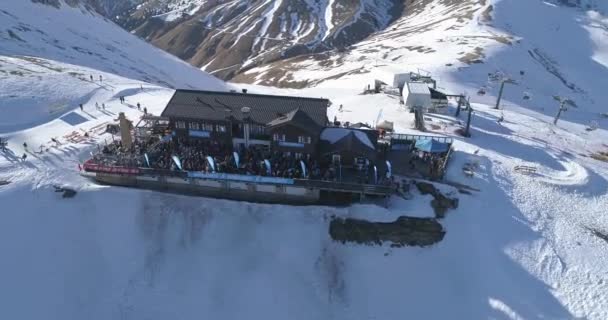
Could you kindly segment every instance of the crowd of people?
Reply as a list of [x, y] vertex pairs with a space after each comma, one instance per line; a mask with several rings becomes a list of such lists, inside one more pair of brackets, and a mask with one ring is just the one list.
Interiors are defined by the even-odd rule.
[[[144, 141], [138, 140], [127, 150], [118, 141], [103, 147], [101, 154], [95, 156], [94, 161], [99, 164], [132, 167], [149, 167], [155, 169], [178, 171], [192, 171], [208, 173], [226, 173], [301, 179], [308, 179], [330, 181], [345, 181], [361, 183], [373, 183], [372, 171], [368, 167], [363, 170], [358, 170], [353, 174], [349, 171], [342, 170], [338, 165], [329, 161], [320, 162], [308, 155], [298, 157], [293, 153], [273, 151], [264, 146], [259, 145], [243, 146], [236, 148], [215, 140], [179, 138], [174, 137], [163, 142], [158, 138], [150, 138]], [[385, 177], [379, 173], [379, 184]], [[351, 179], [343, 179], [348, 173]]]
[[420, 151], [412, 156], [409, 161], [410, 170], [415, 171], [422, 171], [423, 174], [432, 178], [439, 178], [443, 172], [442, 168], [444, 161], [444, 154], [436, 153], [429, 153]]

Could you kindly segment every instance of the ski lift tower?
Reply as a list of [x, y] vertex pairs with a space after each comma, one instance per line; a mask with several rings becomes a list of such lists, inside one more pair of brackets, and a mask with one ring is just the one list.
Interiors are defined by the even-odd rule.
[[557, 113], [554, 119], [554, 125], [556, 125], [562, 113], [562, 112], [567, 111], [567, 106], [565, 105], [575, 106], [574, 102], [570, 99], [565, 97], [559, 96], [555, 96], [554, 99], [559, 102], [560, 102], [560, 105]]
[[510, 78], [506, 77], [504, 77], [500, 80], [501, 86], [500, 84], [499, 94], [497, 99], [495, 108], [493, 109], [499, 109], [500, 104], [502, 97], [505, 83], [506, 84], [516, 84], [516, 82]]
[[423, 132], [426, 131], [425, 123], [424, 118], [424, 114], [423, 107], [421, 106], [414, 106], [414, 111], [415, 121], [414, 126], [415, 124], [415, 129]]

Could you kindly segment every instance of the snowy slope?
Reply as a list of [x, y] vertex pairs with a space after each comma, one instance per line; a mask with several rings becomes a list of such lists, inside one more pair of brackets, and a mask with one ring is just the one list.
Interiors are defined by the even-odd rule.
[[81, 6], [70, 6], [61, 1], [61, 8], [23, 0], [4, 0], [0, 9], [0, 56], [33, 56], [70, 64], [78, 65], [121, 76], [170, 87], [220, 89], [226, 86], [215, 78], [199, 71], [176, 58], [140, 40], [92, 11]]
[[[386, 29], [357, 44], [348, 52], [295, 57], [289, 60], [252, 69], [234, 80], [262, 84], [298, 87], [318, 85], [329, 79], [339, 79], [346, 84], [359, 83], [362, 90], [368, 84], [376, 66], [387, 66], [403, 72], [418, 71], [429, 72], [441, 82], [455, 84], [449, 88], [452, 93], [467, 93], [473, 100], [490, 104], [498, 94], [499, 84], [489, 79], [488, 74], [502, 74], [517, 81], [517, 85], [507, 85], [505, 92], [505, 106], [518, 105], [553, 116], [558, 108], [553, 96], [562, 96], [572, 99], [578, 107], [566, 113], [565, 117], [578, 122], [603, 121], [598, 114], [607, 111], [604, 102], [607, 98], [604, 88], [608, 87], [608, 39], [606, 4], [598, 1], [594, 6], [600, 11], [586, 11], [576, 7], [562, 6], [547, 1], [527, 0], [460, 1], [438, 0], [432, 5], [420, 5]], [[482, 88], [488, 93], [485, 97], [475, 95]], [[532, 100], [522, 99], [527, 93]]]
[[[104, 72], [104, 83], [86, 81], [93, 68], [53, 61], [3, 57], [0, 63], [7, 71], [20, 71], [28, 76], [5, 78], [0, 89], [1, 115], [20, 125], [0, 121], [0, 135], [9, 137], [9, 152], [0, 152], [0, 179], [12, 182], [0, 187], [0, 255], [0, 318], [91, 319], [195, 319], [208, 318], [229, 319], [256, 318], [275, 319], [608, 319], [608, 243], [592, 232], [608, 233], [608, 163], [589, 158], [590, 153], [608, 150], [606, 120], [598, 117], [605, 95], [600, 85], [606, 71], [601, 62], [606, 56], [601, 25], [605, 15], [549, 5], [543, 2], [504, 0], [467, 8], [466, 4], [450, 6], [447, 1], [404, 25], [413, 31], [408, 37], [444, 53], [421, 53], [406, 48], [387, 50], [387, 58], [371, 49], [401, 45], [405, 38], [387, 34], [341, 58], [331, 58], [331, 67], [319, 65], [313, 60], [302, 63], [294, 76], [325, 81], [305, 90], [287, 90], [247, 85], [250, 92], [300, 95], [329, 98], [333, 103], [328, 115], [345, 121], [374, 123], [376, 119], [394, 121], [399, 132], [412, 132], [412, 117], [392, 95], [360, 95], [366, 77], [351, 71], [403, 55], [396, 66], [429, 69], [447, 91], [471, 93], [473, 106], [472, 137], [465, 139], [454, 134], [466, 117], [453, 118], [453, 105], [447, 115], [427, 115], [431, 134], [443, 134], [455, 137], [455, 150], [446, 179], [480, 189], [471, 195], [459, 194], [460, 204], [442, 223], [448, 232], [442, 242], [429, 248], [369, 247], [331, 242], [327, 232], [331, 215], [390, 221], [400, 215], [431, 216], [430, 197], [415, 193], [412, 201], [393, 197], [388, 208], [362, 203], [345, 208], [276, 206], [187, 197], [121, 188], [96, 186], [78, 175], [75, 167], [98, 145], [112, 138], [94, 129], [124, 112], [135, 121], [142, 114], [133, 105], [139, 102], [158, 115], [171, 96], [173, 90], [132, 80]], [[571, 54], [553, 53], [557, 46], [529, 28], [514, 24], [510, 34], [501, 23], [520, 9], [541, 11], [552, 24], [559, 20], [562, 33], [573, 32]], [[519, 64], [527, 69], [520, 85], [507, 87], [503, 110], [492, 110], [496, 86], [487, 82], [487, 73], [500, 69], [519, 77]], [[84, 103], [84, 110], [58, 109], [65, 119], [40, 112], [24, 113], [12, 104], [44, 106], [35, 98], [44, 95], [45, 101]], [[551, 53], [562, 75], [585, 92], [575, 92], [526, 52], [533, 47]], [[572, 95], [580, 107], [567, 111], [556, 127], [552, 123], [552, 93]], [[456, 62], [465, 39], [473, 52], [476, 46], [484, 46], [483, 64], [466, 65]], [[434, 43], [431, 36], [450, 38], [450, 27], [470, 9], [475, 9], [472, 20], [462, 20], [461, 32], [470, 37], [454, 39], [454, 44]], [[74, 199], [63, 199], [51, 189], [52, 184], [66, 184], [80, 191]], [[492, 26], [474, 27], [489, 4], [497, 7]], [[64, 136], [87, 129], [91, 134], [89, 141], [71, 142]], [[537, 175], [525, 176], [513, 170], [518, 164], [537, 167]], [[461, 174], [463, 163], [476, 164], [473, 178]], [[23, 141], [29, 142], [28, 161], [19, 162]], [[488, 85], [487, 96], [474, 95], [481, 85]], [[598, 130], [586, 131], [588, 121], [598, 121]], [[532, 100], [521, 100], [523, 90], [531, 90]], [[41, 81], [36, 75], [50, 66], [61, 71], [46, 71]], [[503, 36], [514, 44], [505, 46], [496, 41]], [[63, 143], [55, 148], [49, 138], [56, 137]], [[107, 110], [96, 110], [95, 102], [106, 104]], [[127, 105], [118, 103], [119, 94], [127, 97]], [[13, 98], [6, 88], [21, 93]], [[582, 43], [597, 43], [588, 47], [576, 47]], [[446, 184], [444, 190], [457, 192]], [[580, 60], [580, 70], [573, 65]]]
[[[608, 302], [604, 293], [608, 288], [608, 244], [586, 229], [608, 230], [608, 164], [578, 156], [597, 149], [608, 135], [604, 129], [587, 135], [583, 126], [565, 121], [556, 128], [542, 118], [507, 111], [493, 111], [490, 106], [476, 104], [472, 139], [457, 138], [456, 149], [447, 179], [481, 189], [470, 196], [461, 195], [459, 209], [450, 212], [444, 222], [447, 232], [444, 241], [430, 248], [397, 248], [334, 244], [327, 234], [330, 217], [334, 215], [389, 221], [400, 215], [431, 215], [430, 197], [416, 194], [413, 200], [392, 199], [388, 209], [372, 205], [356, 205], [346, 208], [274, 206], [179, 196], [121, 188], [96, 186], [77, 175], [76, 166], [98, 144], [111, 137], [93, 134], [89, 143], [71, 143], [61, 137], [72, 131], [87, 130], [112, 119], [114, 113], [125, 112], [132, 120], [142, 113], [100, 90], [88, 100], [105, 102], [111, 115], [90, 106], [81, 114], [87, 121], [73, 126], [60, 119], [11, 135], [9, 147], [17, 156], [23, 152], [20, 143], [52, 145], [48, 137], [58, 137], [63, 144], [40, 154], [30, 153], [30, 159], [22, 164], [5, 153], [0, 159], [0, 180], [10, 180], [11, 184], [0, 187], [0, 198], [5, 209], [0, 215], [0, 251], [7, 259], [0, 267], [0, 313], [2, 317], [163, 319], [173, 316], [181, 319], [262, 317], [271, 319], [296, 318], [367, 319], [371, 318], [480, 319], [605, 319], [608, 314]], [[342, 119], [369, 121], [382, 109], [385, 119], [397, 120], [409, 114], [387, 95], [358, 96], [356, 86], [341, 90], [321, 88], [289, 91], [251, 86], [250, 92], [280, 93], [327, 97], [346, 106], [343, 111], [330, 110]], [[107, 83], [126, 95], [129, 104], [139, 101], [157, 115], [171, 97], [171, 90], [148, 88], [143, 92], [110, 76]], [[65, 200], [51, 190], [51, 184], [67, 184], [81, 191], [74, 199]], [[539, 167], [539, 175], [530, 177], [513, 172], [513, 166], [523, 164]], [[478, 162], [474, 178], [465, 178], [460, 171], [463, 162]], [[409, 131], [409, 122], [395, 122], [400, 131]], [[506, 120], [502, 126], [493, 121], [503, 112]], [[447, 116], [433, 117], [434, 121], [458, 120]], [[451, 135], [456, 125], [451, 124], [442, 132]]]

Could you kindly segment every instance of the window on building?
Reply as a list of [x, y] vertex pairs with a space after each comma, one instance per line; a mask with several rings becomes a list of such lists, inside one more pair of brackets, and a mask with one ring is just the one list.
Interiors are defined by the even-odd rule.
[[207, 123], [203, 123], [202, 125], [202, 129], [206, 131], [210, 131], [209, 132], [213, 131], [213, 124]]
[[251, 125], [250, 126], [250, 133], [256, 135], [266, 134], [265, 133], [265, 127], [263, 126], [253, 124]]
[[186, 122], [184, 121], [176, 121], [176, 125], [175, 123], [176, 128], [181, 129], [185, 129], [186, 127]]
[[216, 131], [219, 132], [223, 133], [226, 132], [226, 126], [221, 124], [217, 124], [219, 125], [216, 125]]
[[298, 139], [298, 143], [306, 144], [310, 144], [311, 142], [311, 137], [309, 136], [299, 136]]
[[189, 129], [196, 130], [200, 130], [200, 124], [196, 122], [190, 122], [189, 125]]
[[336, 165], [339, 165], [341, 161], [341, 156], [336, 154], [332, 155], [332, 163]]
[[301, 153], [295, 153], [295, 158], [297, 159], [301, 159], [303, 158], [303, 154]]
[[280, 134], [276, 133], [274, 134], [273, 135], [273, 141], [280, 142], [284, 142], [286, 137], [285, 138], [285, 134]]

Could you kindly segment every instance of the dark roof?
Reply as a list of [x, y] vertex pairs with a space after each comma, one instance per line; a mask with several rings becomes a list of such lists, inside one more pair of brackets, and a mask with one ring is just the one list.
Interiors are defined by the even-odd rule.
[[321, 134], [321, 154], [332, 154], [336, 153], [341, 154], [349, 154], [353, 156], [364, 156], [372, 160], [375, 159], [375, 155], [377, 140], [377, 134], [370, 130], [360, 130], [345, 128], [336, 128], [330, 127], [323, 130]]
[[431, 153], [441, 153], [449, 151], [450, 147], [450, 144], [440, 142], [434, 139], [418, 139], [420, 140], [416, 140], [415, 148], [419, 150]]
[[372, 127], [369, 124], [360, 122], [358, 122], [354, 124], [350, 124], [349, 128], [366, 128], [370, 129]]
[[438, 99], [447, 100], [447, 95], [435, 89], [429, 87], [431, 95], [431, 99]]
[[299, 108], [290, 112], [271, 121], [267, 125], [270, 127], [279, 127], [285, 125], [292, 125], [301, 129], [305, 131], [317, 134], [319, 133], [322, 127], [315, 122], [310, 116], [300, 109]]
[[326, 99], [271, 95], [265, 95], [245, 93], [205, 91], [185, 90], [177, 90], [160, 116], [172, 118], [200, 119], [218, 121], [233, 118], [240, 121], [245, 118], [242, 108], [249, 107], [249, 116], [252, 121], [261, 124], [266, 124], [281, 116], [298, 109], [304, 112], [319, 126], [324, 126], [327, 122], [327, 109], [330, 101]]

